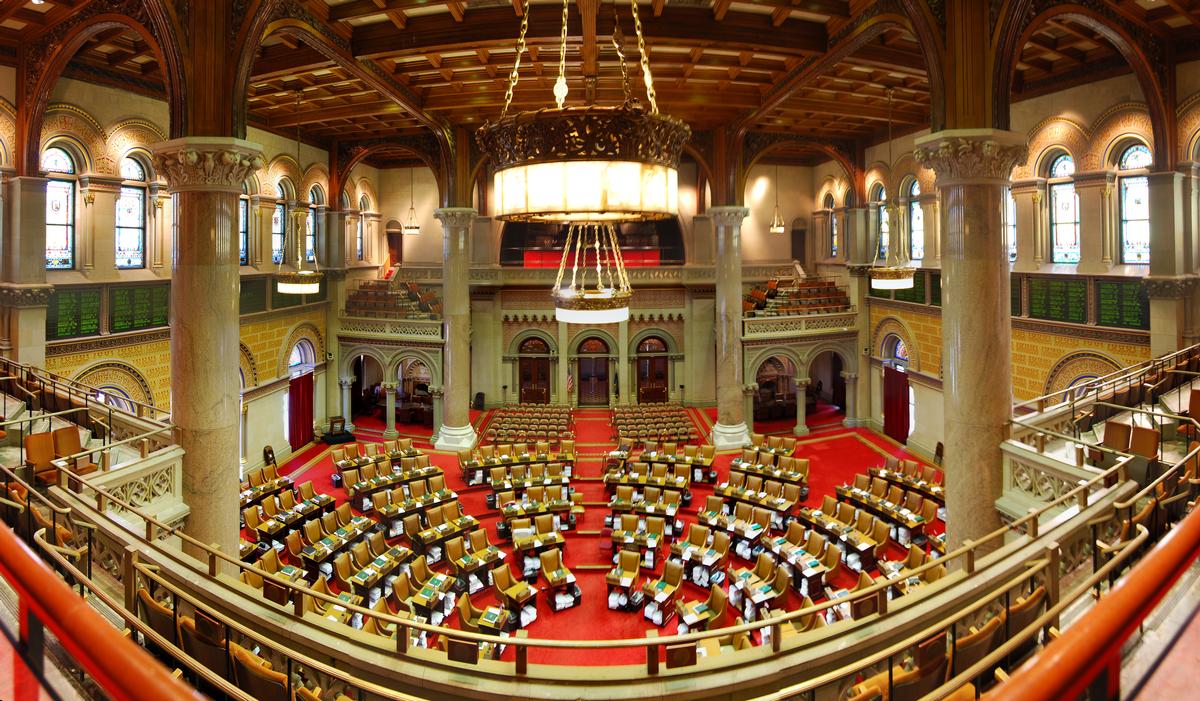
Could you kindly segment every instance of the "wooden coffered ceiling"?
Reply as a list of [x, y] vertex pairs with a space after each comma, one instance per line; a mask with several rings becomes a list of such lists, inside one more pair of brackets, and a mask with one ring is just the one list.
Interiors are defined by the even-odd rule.
[[[277, 33], [266, 40], [253, 67], [247, 99], [251, 124], [292, 138], [299, 129], [310, 144], [421, 133], [430, 118], [471, 127], [500, 114], [523, 8], [523, 0], [302, 0], [325, 34], [348, 47], [340, 63], [315, 48], [310, 37]], [[892, 88], [896, 134], [928, 127], [930, 119], [930, 78], [914, 35], [892, 28], [779, 99], [768, 100], [770, 91], [802, 64], [827, 52], [829, 38], [873, 4], [871, 0], [642, 0], [639, 5], [660, 108], [704, 130], [756, 116], [755, 129], [792, 132], [811, 137], [876, 142], [886, 133], [886, 92]], [[1021, 51], [1012, 97], [1017, 100], [1129, 70], [1108, 41], [1067, 18], [1056, 18], [1041, 25]], [[615, 103], [622, 98], [621, 71], [611, 40], [615, 18], [612, 0], [571, 0], [566, 64], [571, 104], [583, 104], [591, 89], [597, 103]], [[152, 48], [131, 32], [112, 30], [96, 37], [79, 51], [66, 72], [72, 77], [118, 85], [147, 94], [162, 94], [161, 76]], [[528, 43], [512, 105], [519, 110], [552, 104], [551, 90], [558, 70], [561, 5], [557, 0], [531, 0]], [[1145, 29], [1174, 43], [1181, 57], [1200, 57], [1200, 0], [1106, 0], [1113, 11]], [[24, 37], [43, 31], [92, 0], [0, 0], [0, 46], [14, 46]], [[634, 94], [644, 99], [628, 2], [617, 2]], [[403, 105], [407, 101], [426, 113], [422, 121]]]

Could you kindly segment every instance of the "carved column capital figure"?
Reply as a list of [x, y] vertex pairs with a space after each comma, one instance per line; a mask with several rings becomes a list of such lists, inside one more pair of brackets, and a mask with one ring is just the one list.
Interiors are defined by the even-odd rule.
[[462, 207], [447, 207], [434, 210], [434, 217], [440, 221], [445, 228], [450, 229], [466, 228], [470, 226], [478, 216], [478, 211], [474, 208]]
[[197, 191], [241, 193], [244, 181], [253, 172], [263, 167], [264, 162], [260, 145], [245, 140], [229, 137], [185, 137], [155, 144], [152, 149], [155, 170], [166, 179], [171, 192]]
[[991, 184], [1008, 185], [1013, 167], [1027, 160], [1028, 150], [1025, 136], [1015, 132], [987, 129], [963, 129], [943, 131], [917, 139], [913, 155], [916, 161], [925, 167], [935, 171], [939, 188], [955, 184]]

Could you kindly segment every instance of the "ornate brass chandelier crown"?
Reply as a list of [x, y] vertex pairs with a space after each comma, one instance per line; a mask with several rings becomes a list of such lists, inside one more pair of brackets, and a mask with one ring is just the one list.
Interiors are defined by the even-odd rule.
[[[525, 45], [530, 9], [526, 0], [514, 63], [501, 116], [478, 129], [477, 142], [493, 166], [495, 216], [504, 221], [570, 223], [554, 290], [556, 318], [573, 323], [610, 323], [627, 319], [631, 290], [619, 247], [617, 223], [663, 219], [678, 214], [678, 165], [684, 144], [690, 137], [690, 128], [681, 120], [659, 113], [636, 1], [630, 0], [648, 106], [644, 108], [632, 94], [619, 23], [615, 22], [612, 43], [621, 65], [625, 102], [615, 106], [565, 106], [568, 89], [565, 73], [569, 0], [563, 0], [558, 77], [554, 87], [555, 107], [508, 115]], [[563, 286], [570, 263], [570, 283]], [[594, 277], [587, 271], [594, 266]]]

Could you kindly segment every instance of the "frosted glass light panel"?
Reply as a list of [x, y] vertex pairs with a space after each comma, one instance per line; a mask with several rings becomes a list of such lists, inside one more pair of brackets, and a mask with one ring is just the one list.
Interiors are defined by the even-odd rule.
[[122, 187], [116, 205], [116, 267], [123, 269], [144, 267], [145, 232], [146, 212], [145, 208], [146, 194], [145, 189], [134, 187]]
[[923, 260], [925, 252], [925, 241], [923, 208], [918, 199], [921, 193], [919, 183], [914, 180], [911, 185], [909, 193], [910, 239], [910, 259], [915, 260]]
[[[1150, 230], [1148, 196], [1148, 178], [1144, 175], [1122, 176], [1119, 180], [1120, 206], [1120, 225], [1122, 262], [1126, 264], [1148, 264], [1150, 259]], [[1143, 145], [1138, 144], [1128, 148], [1122, 155], [1119, 163], [1120, 171], [1136, 171], [1148, 169], [1153, 161], [1149, 149]]]

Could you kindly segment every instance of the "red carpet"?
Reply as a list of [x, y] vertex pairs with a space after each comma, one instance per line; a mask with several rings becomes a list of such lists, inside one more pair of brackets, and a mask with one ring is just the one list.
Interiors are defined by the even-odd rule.
[[[603, 571], [577, 569], [581, 566], [611, 566], [611, 555], [607, 540], [600, 535], [607, 509], [597, 505], [589, 505], [576, 531], [566, 533], [565, 563], [573, 569], [583, 594], [581, 606], [559, 613], [552, 612], [541, 593], [538, 598], [538, 618], [528, 628], [529, 637], [555, 639], [598, 639], [643, 638], [647, 630], [659, 630], [664, 634], [675, 633], [674, 621], [660, 630], [638, 612], [609, 611]], [[853, 480], [853, 476], [883, 462], [884, 454], [913, 457], [884, 438], [864, 429], [846, 429], [800, 440], [796, 456], [810, 459], [810, 494], [806, 505], [819, 505], [824, 494], [833, 494], [836, 486]], [[583, 443], [602, 444], [581, 446], [573, 486], [589, 504], [608, 502], [600, 478], [603, 454], [612, 447], [607, 410], [579, 411], [576, 421]], [[487, 487], [464, 487], [458, 469], [456, 455], [429, 450], [431, 461], [444, 469], [448, 487], [456, 491], [465, 511], [479, 518], [494, 544], [503, 545], [496, 532], [497, 512], [486, 510]], [[640, 647], [605, 651], [533, 649], [529, 660], [535, 663], [580, 665], [635, 664], [644, 661], [644, 653]], [[312, 480], [318, 491], [326, 492], [341, 502], [346, 498], [344, 490], [332, 486], [330, 476], [335, 472], [329, 454], [294, 479], [298, 482]], [[693, 485], [693, 504], [679, 513], [685, 525], [695, 522], [695, 513], [712, 491], [709, 485]], [[318, 444], [287, 461], [288, 471], [294, 472], [328, 447]], [[733, 452], [718, 454], [716, 465], [720, 481], [726, 480]], [[844, 569], [829, 585], [836, 587], [852, 587], [858, 576]], [[479, 608], [496, 602], [490, 587], [472, 596], [472, 602]], [[368, 419], [358, 439], [363, 442], [379, 442], [378, 435]], [[706, 595], [695, 585], [685, 584], [683, 597], [698, 600]], [[730, 563], [740, 567], [752, 565], [733, 555]], [[892, 546], [892, 560], [904, 556], [899, 546]], [[489, 416], [473, 416], [476, 425], [485, 424]], [[457, 616], [451, 615], [446, 624], [458, 628]], [[698, 411], [692, 416], [702, 428], [706, 428]], [[439, 563], [434, 569], [450, 571], [446, 563]], [[513, 659], [514, 651], [509, 648], [503, 659]], [[797, 596], [792, 595], [791, 608], [800, 602]], [[662, 572], [661, 558], [655, 573]], [[506, 561], [513, 565], [512, 551]], [[643, 576], [658, 576], [644, 572]]]

